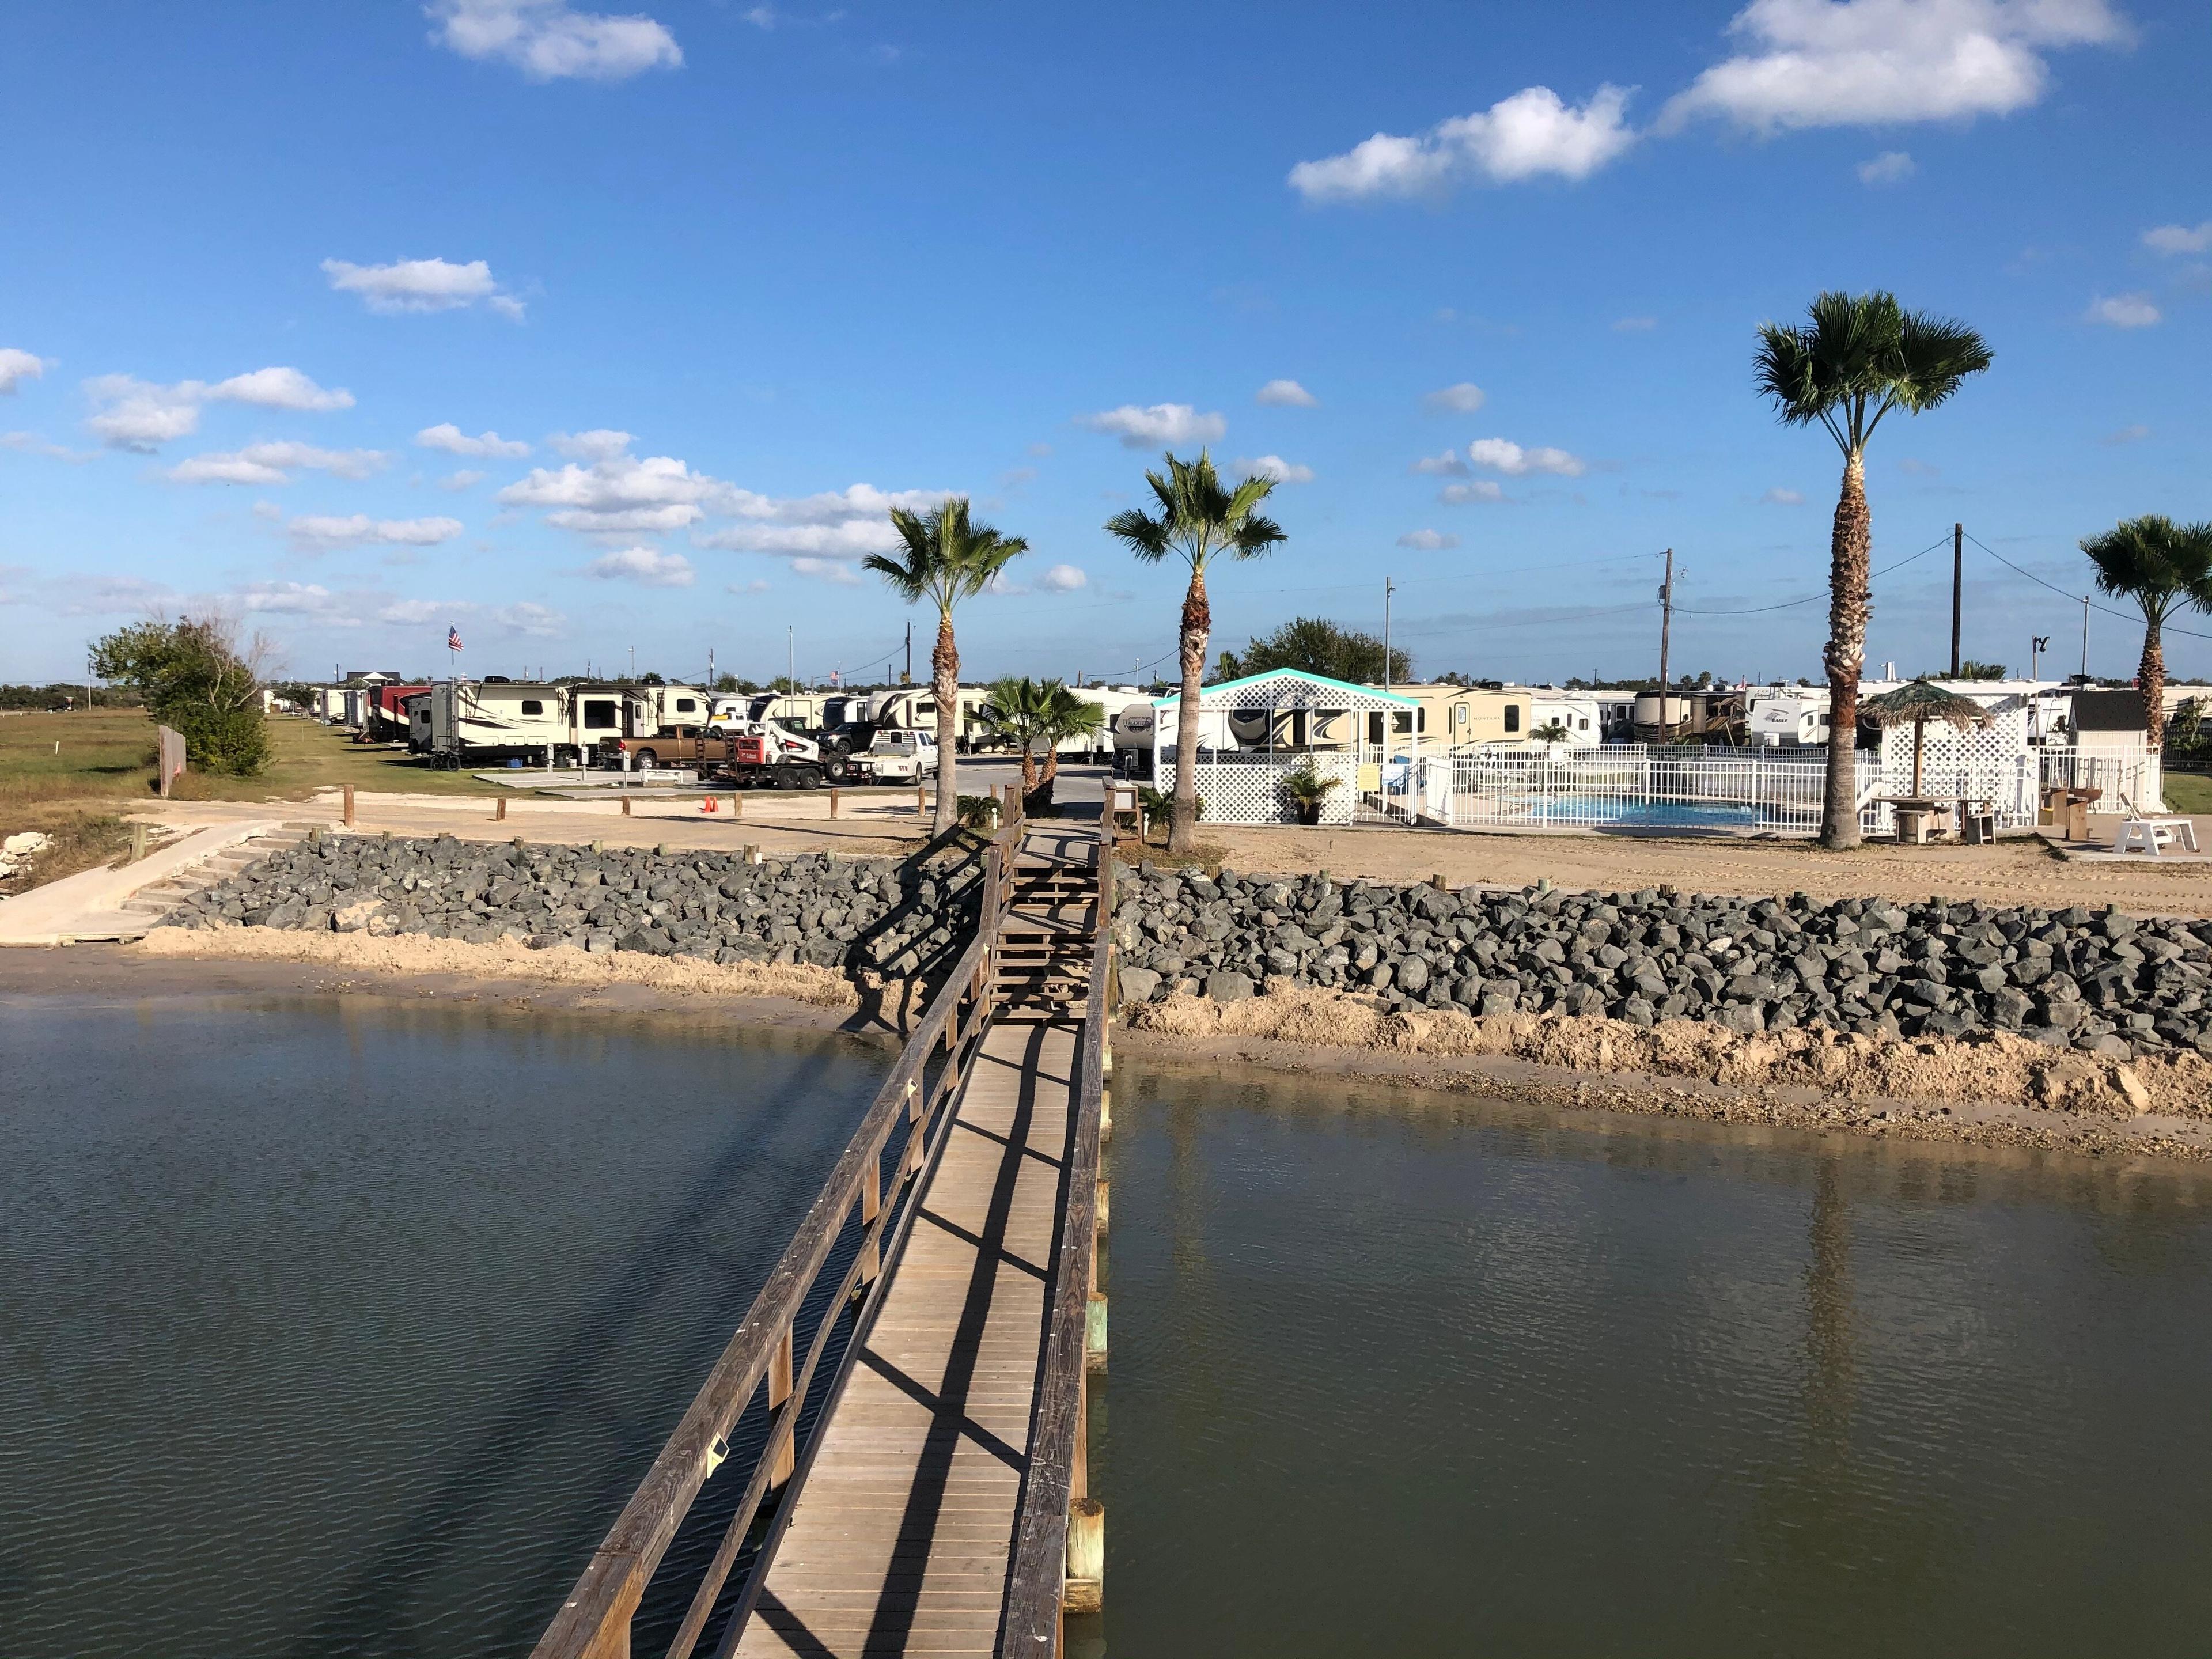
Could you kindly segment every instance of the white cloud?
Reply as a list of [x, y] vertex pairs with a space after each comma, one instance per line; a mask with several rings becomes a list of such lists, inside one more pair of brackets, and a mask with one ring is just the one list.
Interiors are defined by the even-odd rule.
[[1455, 548], [1460, 544], [1457, 536], [1425, 528], [1405, 532], [1397, 538], [1397, 545], [1419, 550], [1443, 550]]
[[294, 367], [270, 367], [240, 374], [212, 385], [196, 380], [165, 386], [120, 374], [88, 379], [83, 388], [95, 411], [86, 424], [110, 447], [148, 453], [167, 441], [189, 435], [198, 429], [202, 407], [210, 401], [226, 401], [297, 411], [322, 412], [354, 406], [353, 394], [343, 389], [325, 389]]
[[0, 432], [0, 447], [76, 464], [96, 459], [97, 452], [78, 452], [52, 442], [39, 434], [27, 431]]
[[1241, 474], [1255, 475], [1269, 479], [1277, 483], [1304, 483], [1314, 481], [1315, 474], [1310, 467], [1289, 462], [1279, 456], [1270, 454], [1254, 458], [1237, 458], [1231, 462], [1232, 470]]
[[1638, 332], [1650, 331], [1656, 328], [1656, 318], [1645, 315], [1622, 317], [1611, 325], [1613, 331], [1618, 332]]
[[365, 266], [331, 258], [320, 262], [333, 289], [359, 294], [369, 311], [386, 314], [434, 313], [466, 307], [483, 301], [505, 315], [520, 321], [526, 311], [521, 302], [499, 289], [486, 261], [480, 259], [460, 264], [439, 258], [415, 260], [403, 258], [386, 264]]
[[1933, 477], [1940, 476], [1940, 468], [1935, 465], [1913, 457], [1900, 458], [1898, 464], [1899, 470], [1910, 475]]
[[1498, 184], [1518, 182], [1548, 174], [1571, 179], [1584, 179], [1632, 147], [1638, 137], [1623, 121], [1629, 90], [1607, 83], [1580, 106], [1567, 106], [1549, 87], [1530, 86], [1483, 112], [1445, 120], [1422, 136], [1401, 137], [1378, 132], [1346, 153], [1319, 161], [1301, 162], [1291, 170], [1288, 183], [1312, 203], [1430, 194], [1467, 178]]
[[250, 445], [237, 452], [206, 453], [189, 459], [169, 470], [166, 476], [173, 483], [269, 485], [285, 483], [294, 471], [317, 471], [350, 479], [364, 478], [385, 465], [387, 459], [382, 453], [371, 450], [331, 451], [291, 441]]
[[654, 68], [677, 68], [684, 62], [681, 50], [669, 29], [647, 15], [614, 16], [577, 10], [562, 0], [429, 0], [424, 14], [438, 25], [430, 40], [471, 60], [502, 60], [520, 70], [527, 79], [542, 82], [562, 78], [621, 80]]
[[464, 533], [462, 522], [445, 516], [407, 520], [373, 520], [364, 513], [345, 516], [304, 516], [293, 518], [286, 526], [290, 536], [303, 544], [326, 546], [362, 544], [416, 546], [437, 545]]
[[1480, 387], [1470, 382], [1461, 382], [1426, 393], [1422, 400], [1425, 409], [1432, 413], [1470, 413], [1479, 410], [1486, 400], [1486, 395]]
[[1578, 477], [1586, 471], [1585, 463], [1568, 452], [1551, 447], [1525, 447], [1504, 439], [1489, 438], [1475, 440], [1468, 447], [1469, 459], [1477, 466], [1514, 477], [1541, 472], [1563, 477]]
[[270, 367], [234, 376], [209, 387], [205, 394], [210, 400], [228, 401], [304, 412], [325, 412], [354, 407], [354, 396], [343, 388], [324, 389], [295, 367]]
[[1266, 382], [1255, 395], [1255, 402], [1264, 406], [1311, 408], [1317, 407], [1319, 401], [1296, 380], [1277, 379]]
[[1079, 567], [1066, 563], [1056, 563], [1047, 569], [1039, 578], [1037, 586], [1048, 592], [1064, 592], [1079, 590], [1088, 586], [1088, 574]]
[[2148, 425], [2138, 423], [2121, 428], [2100, 440], [2101, 443], [2110, 446], [2124, 445], [2144, 441], [2151, 435], [2151, 429]]
[[251, 583], [226, 598], [239, 608], [249, 613], [313, 617], [339, 625], [358, 625], [358, 618], [344, 614], [339, 597], [320, 585], [287, 581]]
[[[2212, 220], [2207, 220], [2192, 228], [2176, 224], [2156, 227], [2143, 233], [2142, 240], [2145, 246], [2166, 255], [2201, 254], [2212, 250]], [[0, 389], [5, 389], [5, 360], [9, 354], [0, 351]]]
[[439, 481], [439, 487], [444, 489], [457, 492], [467, 489], [482, 481], [486, 475], [479, 471], [464, 469], [457, 471]]
[[41, 378], [46, 369], [51, 366], [48, 361], [18, 348], [0, 348], [0, 395], [13, 393], [23, 380]]
[[1446, 504], [1458, 505], [1472, 502], [1498, 502], [1505, 499], [1501, 486], [1491, 480], [1479, 480], [1475, 482], [1447, 485], [1438, 494], [1437, 500]]
[[1717, 115], [1758, 132], [1837, 125], [1880, 125], [2002, 115], [2035, 104], [2046, 90], [2050, 76], [2041, 53], [2047, 48], [2121, 42], [2128, 33], [2124, 20], [2103, 0], [1753, 0], [1729, 26], [1750, 49], [1710, 68], [1662, 111], [1659, 127], [1668, 131], [1696, 116]]
[[726, 584], [725, 592], [735, 595], [748, 596], [770, 592], [773, 585], [763, 578], [743, 582]]
[[565, 628], [566, 617], [557, 611], [534, 602], [519, 602], [491, 612], [491, 620], [512, 631], [537, 637], [549, 637], [559, 635]]
[[2131, 293], [2094, 299], [2085, 315], [2087, 321], [2124, 329], [2134, 329], [2154, 325], [2161, 320], [2163, 315], [2148, 294]]
[[[591, 533], [633, 533], [682, 529], [704, 517], [708, 501], [732, 500], [736, 493], [722, 481], [692, 471], [684, 461], [672, 457], [636, 458], [611, 441], [628, 441], [628, 434], [602, 432], [582, 434], [592, 446], [580, 452], [599, 455], [588, 467], [572, 461], [557, 470], [539, 467], [500, 492], [496, 499], [504, 506], [550, 507], [547, 521], [558, 526]], [[556, 438], [556, 448], [583, 441], [563, 437]]]
[[1861, 182], [1871, 187], [1899, 183], [1912, 176], [1917, 171], [1917, 164], [1908, 152], [1897, 150], [1884, 152], [1856, 166], [1856, 173]]
[[196, 432], [206, 386], [193, 380], [169, 387], [117, 374], [87, 380], [83, 389], [96, 410], [86, 425], [109, 447], [148, 453], [164, 442]]
[[1225, 434], [1226, 422], [1219, 413], [1200, 413], [1191, 404], [1167, 403], [1144, 407], [1129, 404], [1078, 418], [1078, 425], [1119, 437], [1124, 447], [1134, 449], [1217, 441]]
[[1806, 498], [1800, 491], [1785, 488], [1777, 487], [1769, 489], [1759, 498], [1761, 503], [1788, 506], [1803, 506]]
[[603, 459], [625, 452], [633, 441], [633, 435], [627, 432], [605, 428], [598, 428], [579, 433], [555, 432], [547, 441], [556, 453], [571, 459], [584, 460]]
[[601, 556], [588, 566], [588, 574], [596, 579], [634, 581], [644, 586], [676, 587], [692, 586], [696, 574], [687, 556], [641, 544]]
[[1466, 476], [1469, 469], [1455, 451], [1449, 449], [1436, 456], [1420, 458], [1410, 465], [1409, 471], [1414, 474], [1460, 477]]
[[[526, 441], [502, 440], [495, 431], [487, 431], [472, 438], [462, 433], [455, 424], [448, 422], [418, 431], [414, 441], [418, 447], [441, 451], [458, 456], [477, 458], [521, 459], [531, 453], [531, 447]], [[627, 446], [628, 439], [624, 434], [623, 443], [617, 448]]]
[[860, 585], [860, 576], [852, 564], [845, 561], [807, 556], [792, 558], [791, 568], [795, 574], [835, 585], [856, 586]]

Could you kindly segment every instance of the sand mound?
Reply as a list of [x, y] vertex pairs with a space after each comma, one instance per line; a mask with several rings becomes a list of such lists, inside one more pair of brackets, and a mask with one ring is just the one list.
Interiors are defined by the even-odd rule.
[[830, 969], [801, 964], [749, 963], [720, 965], [690, 957], [665, 957], [630, 951], [592, 955], [567, 945], [533, 951], [514, 939], [481, 944], [414, 935], [374, 938], [365, 933], [307, 933], [252, 927], [208, 929], [158, 927], [149, 933], [141, 947], [147, 954], [166, 957], [215, 957], [315, 963], [368, 972], [400, 975], [440, 973], [525, 979], [573, 985], [625, 983], [673, 991], [727, 996], [784, 998], [827, 1008], [858, 1007], [860, 993], [842, 974]]
[[1723, 1085], [1809, 1086], [1841, 1097], [2023, 1106], [2126, 1119], [2150, 1112], [2197, 1118], [2212, 1117], [2212, 1062], [2194, 1054], [2146, 1058], [2126, 1065], [2001, 1033], [1972, 1042], [1931, 1039], [1881, 1039], [1807, 1028], [1748, 1037], [1704, 1022], [1675, 1019], [1650, 1029], [1603, 1018], [1519, 1013], [1484, 1018], [1442, 1010], [1386, 1013], [1370, 999], [1271, 985], [1266, 995], [1229, 1004], [1184, 994], [1121, 1010], [1121, 1018], [1134, 1029], [1184, 1036], [1240, 1036], [1339, 1048], [1441, 1056], [1496, 1055], [1599, 1073], [1632, 1072], [1693, 1077]]

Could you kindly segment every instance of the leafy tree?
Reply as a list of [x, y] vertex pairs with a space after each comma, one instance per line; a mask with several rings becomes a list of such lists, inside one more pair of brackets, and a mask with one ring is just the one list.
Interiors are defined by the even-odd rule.
[[2005, 665], [1986, 663], [1970, 659], [1962, 659], [1958, 674], [1952, 676], [1948, 668], [1929, 671], [1919, 677], [1927, 679], [1952, 679], [1969, 681], [2002, 681], [2007, 677], [2007, 670]]
[[88, 653], [88, 671], [98, 678], [123, 684], [140, 691], [153, 718], [178, 730], [185, 738], [188, 761], [205, 769], [251, 776], [267, 762], [268, 739], [259, 703], [261, 665], [270, 652], [266, 641], [258, 634], [241, 649], [234, 623], [211, 615], [133, 623], [95, 641]]
[[1029, 550], [1023, 538], [1004, 537], [991, 526], [971, 521], [966, 497], [949, 497], [938, 507], [919, 515], [905, 508], [891, 508], [890, 519], [903, 545], [901, 558], [876, 554], [866, 556], [864, 566], [879, 574], [907, 604], [933, 603], [939, 612], [938, 635], [932, 657], [932, 687], [937, 720], [938, 767], [934, 833], [948, 834], [957, 823], [957, 765], [958, 657], [953, 623], [953, 611], [961, 601], [982, 591], [1012, 559]]
[[1816, 298], [1802, 326], [1763, 324], [1754, 362], [1756, 386], [1785, 425], [1821, 425], [1841, 449], [1845, 465], [1832, 531], [1829, 636], [1824, 656], [1831, 694], [1831, 732], [1821, 842], [1832, 849], [1857, 846], [1861, 837], [1856, 800], [1854, 762], [1859, 689], [1869, 615], [1869, 578], [1871, 526], [1864, 485], [1864, 450], [1882, 418], [1896, 409], [1915, 416], [1948, 401], [1968, 376], [1987, 369], [1993, 356], [1980, 335], [1960, 322], [1904, 309], [1893, 294], [1825, 292]]
[[717, 693], [750, 694], [761, 689], [753, 682], [729, 673], [723, 673], [717, 678], [713, 689]]
[[2164, 733], [2163, 696], [2166, 678], [2162, 648], [2162, 626], [2176, 608], [2212, 610], [2212, 522], [2181, 526], [2162, 515], [2150, 514], [2120, 522], [2116, 527], [2080, 543], [2094, 568], [2096, 586], [2106, 594], [2132, 600], [2142, 613], [2145, 628], [2138, 679], [2145, 706], [2148, 746], [2155, 753], [2161, 749]]
[[661, 686], [666, 684], [665, 678], [656, 672], [649, 671], [639, 677], [637, 684], [645, 686]]
[[[1218, 672], [1226, 680], [1288, 667], [1353, 684], [1378, 684], [1384, 678], [1384, 647], [1375, 636], [1324, 618], [1300, 617], [1285, 623], [1266, 636], [1252, 638], [1243, 653], [1221, 653]], [[1410, 653], [1394, 647], [1389, 653], [1389, 681], [1401, 684], [1412, 679], [1413, 660]]]
[[1147, 471], [1146, 479], [1161, 509], [1156, 517], [1134, 507], [1115, 516], [1104, 526], [1142, 562], [1156, 563], [1173, 553], [1188, 562], [1190, 577], [1182, 608], [1178, 642], [1182, 680], [1179, 707], [1176, 785], [1168, 847], [1172, 853], [1189, 853], [1195, 845], [1196, 800], [1195, 764], [1200, 728], [1199, 702], [1212, 620], [1205, 573], [1218, 556], [1240, 561], [1261, 556], [1286, 538], [1279, 526], [1256, 511], [1274, 487], [1273, 479], [1249, 476], [1231, 491], [1222, 485], [1207, 451], [1193, 461], [1184, 462], [1168, 453], [1166, 474]]

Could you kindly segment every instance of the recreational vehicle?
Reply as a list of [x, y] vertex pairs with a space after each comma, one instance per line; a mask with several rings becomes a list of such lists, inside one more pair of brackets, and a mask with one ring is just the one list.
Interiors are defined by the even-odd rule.
[[449, 769], [517, 758], [558, 766], [580, 766], [605, 738], [652, 735], [660, 729], [650, 691], [665, 689], [596, 685], [562, 685], [488, 678], [483, 682], [447, 681], [431, 687], [429, 750], [434, 764]]

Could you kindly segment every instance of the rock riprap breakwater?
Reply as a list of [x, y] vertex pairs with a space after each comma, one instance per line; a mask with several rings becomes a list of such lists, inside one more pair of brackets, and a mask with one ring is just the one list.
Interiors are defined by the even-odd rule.
[[972, 935], [980, 898], [981, 863], [972, 855], [906, 861], [811, 854], [750, 864], [738, 854], [471, 842], [442, 836], [434, 839], [334, 837], [275, 854], [182, 903], [165, 921], [190, 928], [241, 925], [288, 930], [423, 935], [482, 944], [512, 937], [538, 946], [570, 945], [592, 953], [628, 951], [725, 963], [772, 962], [876, 971], [893, 979], [927, 973], [962, 949]]
[[2147, 921], [2106, 911], [1996, 908], [1976, 902], [1692, 897], [1662, 890], [1604, 895], [1340, 884], [1318, 874], [1297, 878], [1139, 868], [1122, 877], [1114, 919], [1124, 999], [1163, 1000], [1178, 990], [1233, 1002], [1269, 981], [1373, 995], [1387, 1008], [1456, 1008], [1478, 1015], [1546, 1012], [1607, 1016], [1646, 1027], [1677, 1017], [1706, 1020], [1746, 1035], [1814, 1024], [1869, 1036], [1964, 1037], [1997, 1029], [2115, 1058], [2190, 1049], [2212, 1055], [2212, 922]]

